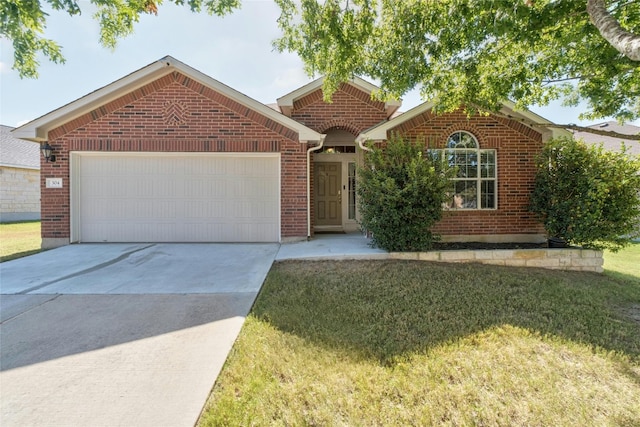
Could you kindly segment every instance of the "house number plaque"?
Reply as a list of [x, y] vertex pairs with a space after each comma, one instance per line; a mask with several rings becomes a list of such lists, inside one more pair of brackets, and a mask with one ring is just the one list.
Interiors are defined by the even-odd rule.
[[61, 178], [46, 178], [46, 188], [63, 188], [63, 179]]

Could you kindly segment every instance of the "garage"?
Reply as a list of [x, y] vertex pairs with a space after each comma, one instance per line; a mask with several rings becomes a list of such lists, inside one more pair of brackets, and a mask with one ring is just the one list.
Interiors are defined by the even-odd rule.
[[71, 241], [78, 242], [278, 242], [280, 238], [280, 153], [157, 153], [71, 152]]

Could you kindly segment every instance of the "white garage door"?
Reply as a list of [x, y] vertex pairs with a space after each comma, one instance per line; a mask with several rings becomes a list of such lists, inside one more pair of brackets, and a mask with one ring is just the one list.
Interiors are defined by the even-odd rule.
[[279, 154], [225, 154], [195, 153], [183, 154], [127, 153], [120, 154], [72, 153], [72, 240], [84, 242], [278, 242], [280, 234], [280, 202]]

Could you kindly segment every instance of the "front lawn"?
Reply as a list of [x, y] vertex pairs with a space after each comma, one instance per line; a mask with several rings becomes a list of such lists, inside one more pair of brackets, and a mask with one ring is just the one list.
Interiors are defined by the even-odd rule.
[[640, 280], [636, 265], [620, 266], [616, 275], [405, 261], [339, 261], [313, 262], [291, 261], [274, 265], [217, 382], [199, 426], [257, 425], [356, 425], [507, 425], [637, 425], [640, 403]]
[[40, 225], [40, 221], [23, 222], [0, 224], [0, 262], [18, 258], [40, 252], [41, 242]]

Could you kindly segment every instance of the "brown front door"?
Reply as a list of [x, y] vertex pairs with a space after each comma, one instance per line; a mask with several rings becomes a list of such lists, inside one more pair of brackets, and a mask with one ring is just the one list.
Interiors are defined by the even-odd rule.
[[342, 163], [329, 163], [319, 162], [314, 164], [315, 200], [315, 217], [317, 226], [342, 226], [342, 213], [341, 200], [342, 194], [341, 190], [342, 186], [342, 179], [341, 175]]

